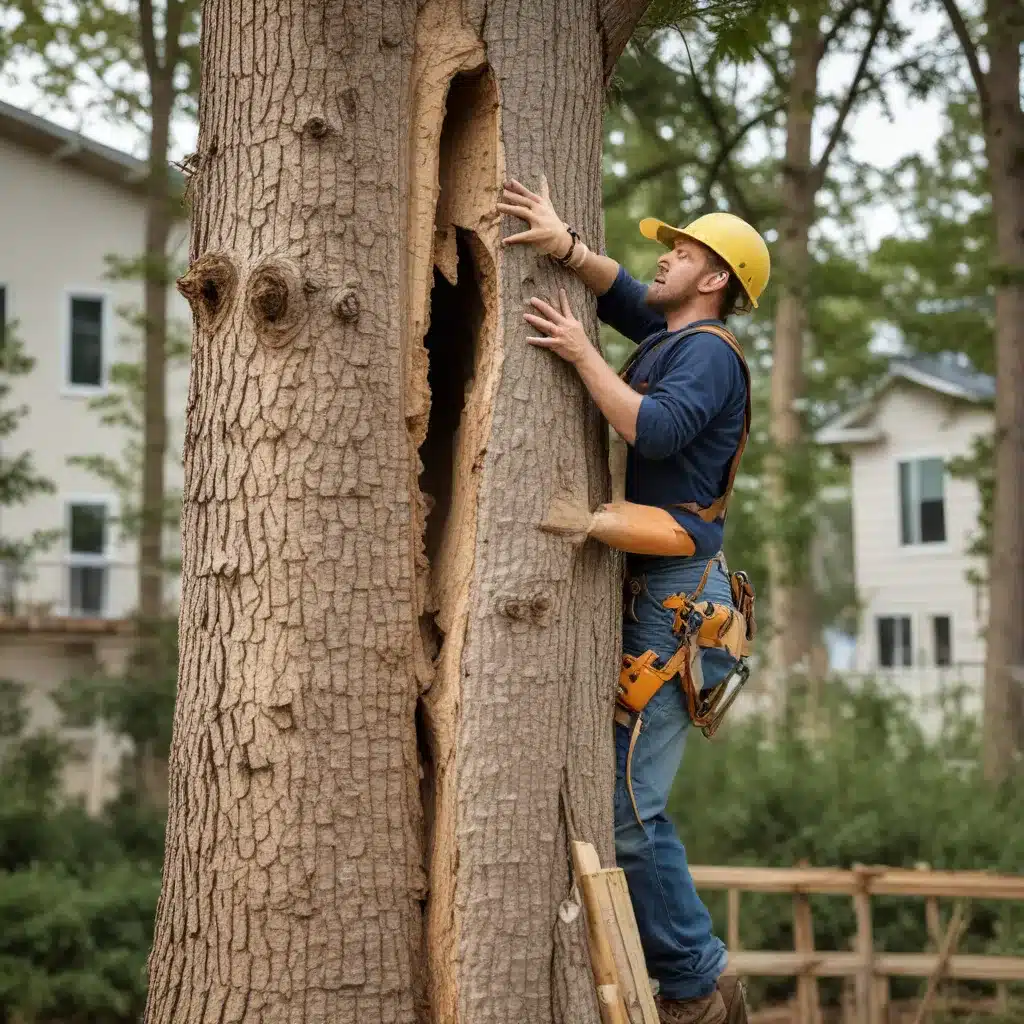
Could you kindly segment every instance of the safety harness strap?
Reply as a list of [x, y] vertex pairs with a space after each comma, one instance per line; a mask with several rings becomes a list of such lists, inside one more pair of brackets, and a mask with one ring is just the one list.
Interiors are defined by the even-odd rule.
[[[695, 502], [679, 503], [676, 507], [696, 515], [704, 521], [709, 523], [724, 517], [731, 497], [735, 479], [748, 438], [752, 419], [751, 382], [749, 368], [742, 349], [734, 335], [725, 328], [707, 324], [695, 326], [667, 336], [656, 343], [644, 353], [645, 357], [666, 343], [675, 343], [693, 335], [701, 333], [710, 333], [724, 341], [738, 357], [745, 378], [746, 392], [743, 428], [737, 448], [730, 464], [725, 492], [707, 507], [702, 507]], [[639, 346], [628, 358], [619, 375], [622, 380], [626, 381], [639, 356], [641, 350]]]
[[725, 341], [737, 356], [744, 374], [746, 392], [743, 428], [738, 445], [730, 464], [725, 492], [709, 506], [705, 508], [694, 502], [681, 503], [679, 507], [698, 516], [705, 522], [710, 523], [720, 518], [724, 519], [731, 496], [738, 469], [749, 435], [752, 417], [751, 382], [749, 368], [742, 350], [734, 335], [726, 329], [710, 325], [703, 329]]

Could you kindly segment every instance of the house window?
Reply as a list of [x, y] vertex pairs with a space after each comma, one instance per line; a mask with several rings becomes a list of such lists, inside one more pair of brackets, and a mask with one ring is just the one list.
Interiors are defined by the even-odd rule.
[[68, 566], [68, 613], [74, 616], [99, 617], [105, 615], [109, 571], [108, 556], [109, 513], [107, 504], [100, 502], [74, 502], [68, 505], [68, 529], [69, 543]]
[[104, 385], [103, 333], [104, 311], [104, 299], [96, 297], [70, 296], [70, 319], [67, 368], [68, 384], [74, 387], [98, 388]]
[[910, 545], [944, 542], [946, 538], [944, 495], [944, 466], [942, 458], [928, 458], [899, 463], [899, 485], [901, 544]]
[[878, 648], [878, 665], [884, 668], [903, 667], [912, 665], [912, 641], [911, 620], [909, 616], [887, 616], [877, 618]]
[[933, 643], [934, 647], [934, 665], [941, 667], [947, 667], [953, 665], [952, 651], [951, 620], [948, 615], [932, 616]]

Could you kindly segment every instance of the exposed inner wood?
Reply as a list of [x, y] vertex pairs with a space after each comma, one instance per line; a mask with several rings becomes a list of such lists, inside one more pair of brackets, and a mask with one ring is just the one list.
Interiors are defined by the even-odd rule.
[[423, 545], [416, 555], [424, 659], [431, 667], [418, 713], [429, 886], [426, 915], [427, 949], [426, 982], [432, 1020], [455, 1021], [458, 1015], [457, 960], [459, 924], [456, 902], [457, 857], [454, 770], [460, 694], [460, 667], [467, 622], [475, 545], [478, 489], [501, 363], [498, 298], [495, 257], [498, 225], [493, 206], [502, 171], [499, 145], [497, 92], [478, 37], [461, 21], [461, 4], [432, 0], [422, 8], [417, 22], [412, 126], [415, 133], [410, 151], [409, 312], [406, 420], [411, 443], [419, 449], [418, 520]]

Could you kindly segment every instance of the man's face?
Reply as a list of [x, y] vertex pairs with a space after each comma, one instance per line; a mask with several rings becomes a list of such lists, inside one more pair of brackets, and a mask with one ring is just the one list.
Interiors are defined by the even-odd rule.
[[710, 290], [707, 285], [713, 285], [716, 274], [708, 265], [706, 252], [700, 244], [684, 237], [676, 240], [673, 248], [665, 253], [658, 261], [658, 271], [654, 280], [649, 286], [646, 299], [648, 305], [661, 312], [685, 305], [701, 292]]

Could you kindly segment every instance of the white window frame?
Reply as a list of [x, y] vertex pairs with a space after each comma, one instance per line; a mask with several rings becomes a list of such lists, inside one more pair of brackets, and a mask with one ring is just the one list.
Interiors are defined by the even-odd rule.
[[[68, 287], [63, 290], [63, 305], [61, 319], [61, 394], [68, 396], [93, 396], [105, 394], [109, 386], [110, 355], [113, 323], [112, 297], [110, 292], [92, 287]], [[101, 334], [101, 383], [97, 385], [74, 384], [70, 382], [71, 360], [71, 302], [76, 298], [102, 301]]]
[[[918, 630], [917, 616], [911, 611], [877, 611], [873, 613], [872, 624], [872, 640], [874, 651], [874, 662], [877, 670], [881, 672], [897, 672], [917, 667], [919, 663], [917, 656], [920, 652], [915, 645], [915, 640]], [[882, 665], [880, 638], [880, 621], [884, 619], [907, 619], [910, 624], [910, 664]], [[900, 644], [894, 649], [903, 649]]]
[[[103, 605], [98, 618], [110, 618], [110, 589], [112, 578], [114, 544], [112, 539], [114, 522], [119, 512], [119, 503], [116, 497], [108, 493], [86, 493], [76, 492], [63, 495], [63, 520], [66, 532], [64, 551], [64, 603], [61, 613], [66, 617], [82, 618], [78, 611], [71, 608], [71, 568], [97, 567], [107, 569], [106, 588]], [[75, 505], [103, 505], [106, 510], [107, 520], [106, 551], [101, 555], [73, 553], [70, 548], [71, 508]]]
[[[921, 451], [919, 452], [905, 452], [895, 455], [893, 469], [895, 480], [895, 491], [894, 504], [896, 512], [895, 521], [895, 539], [898, 550], [902, 553], [930, 556], [939, 553], [951, 551], [949, 514], [951, 505], [948, 499], [948, 484], [950, 476], [946, 463], [949, 458], [949, 453], [937, 453], [933, 451]], [[945, 538], [941, 541], [903, 541], [901, 524], [902, 518], [902, 510], [900, 480], [900, 466], [904, 463], [917, 463], [926, 460], [939, 460], [943, 465], [943, 503]], [[918, 499], [919, 484], [916, 473], [912, 474], [913, 484], [912, 498]]]

